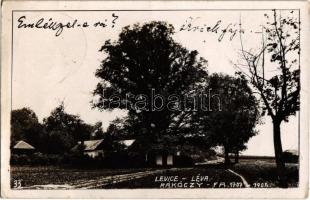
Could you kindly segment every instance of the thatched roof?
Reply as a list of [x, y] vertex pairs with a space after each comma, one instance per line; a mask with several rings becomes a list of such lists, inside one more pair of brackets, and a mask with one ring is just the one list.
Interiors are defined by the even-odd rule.
[[34, 147], [26, 142], [21, 140], [22, 141], [18, 141], [17, 144], [12, 148], [14, 149], [27, 150], [31, 150], [36, 149]]

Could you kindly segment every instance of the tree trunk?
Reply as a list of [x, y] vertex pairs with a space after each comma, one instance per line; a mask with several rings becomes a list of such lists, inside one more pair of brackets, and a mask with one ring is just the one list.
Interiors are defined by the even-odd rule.
[[287, 178], [285, 168], [285, 164], [283, 158], [283, 153], [281, 139], [281, 132], [280, 128], [281, 122], [277, 121], [278, 120], [273, 120], [273, 130], [274, 144], [275, 156], [276, 160], [277, 172], [279, 180], [279, 186], [284, 188], [288, 187]]
[[235, 163], [238, 163], [239, 161], [239, 152], [240, 151], [236, 150], [235, 155]]
[[229, 155], [229, 151], [227, 147], [224, 146], [225, 156], [225, 165], [229, 165], [230, 163]]

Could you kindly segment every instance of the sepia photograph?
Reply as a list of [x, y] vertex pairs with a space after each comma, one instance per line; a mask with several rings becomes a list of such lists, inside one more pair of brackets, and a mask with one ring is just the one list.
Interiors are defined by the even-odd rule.
[[[31, 192], [68, 191], [90, 190], [109, 192], [155, 189], [159, 191], [186, 191], [193, 194], [198, 189], [207, 196], [208, 192], [214, 190], [219, 194], [225, 191], [242, 191], [247, 188], [262, 192], [277, 189], [285, 191], [305, 189], [308, 170], [303, 163], [307, 163], [308, 138], [307, 121], [307, 98], [308, 84], [300, 79], [308, 73], [303, 59], [305, 55], [301, 48], [308, 32], [303, 32], [303, 23], [307, 23], [306, 2], [282, 6], [272, 3], [256, 7], [244, 2], [235, 3], [230, 7], [223, 3], [206, 3], [184, 2], [179, 6], [174, 2], [165, 3], [161, 2], [138, 3], [135, 7], [129, 3], [99, 2], [82, 6], [72, 3], [39, 3], [33, 8], [34, 2], [22, 4], [6, 2], [1, 6], [7, 8], [1, 22], [11, 25], [4, 31], [3, 44], [6, 69], [2, 69], [2, 115], [1, 138], [1, 164], [7, 166], [2, 171], [2, 194], [20, 194], [12, 197], [24, 197], [22, 191], [29, 196]], [[4, 180], [8, 180], [7, 187], [3, 187]]]

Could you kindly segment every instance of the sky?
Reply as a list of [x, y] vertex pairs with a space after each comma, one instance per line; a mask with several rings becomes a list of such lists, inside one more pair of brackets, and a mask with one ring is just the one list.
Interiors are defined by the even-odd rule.
[[[83, 120], [89, 123], [94, 123], [101, 120], [105, 129], [110, 122], [117, 117], [125, 116], [127, 112], [119, 110], [101, 112], [96, 109], [91, 109], [92, 92], [99, 81], [94, 74], [105, 55], [98, 51], [107, 39], [116, 40], [123, 27], [137, 23], [141, 24], [152, 21], [166, 21], [174, 26], [176, 32], [173, 37], [178, 42], [190, 50], [197, 50], [200, 56], [208, 60], [207, 70], [211, 73], [225, 73], [233, 76], [237, 69], [232, 64], [240, 61], [240, 37], [238, 33], [234, 34], [239, 28], [240, 19], [245, 31], [243, 35], [244, 46], [250, 50], [259, 47], [261, 40], [261, 25], [266, 21], [264, 14], [272, 11], [210, 11], [145, 11], [135, 12], [131, 11], [61, 12], [14, 12], [13, 39], [12, 101], [12, 108], [16, 109], [24, 107], [28, 107], [35, 111], [41, 121], [50, 114], [51, 110], [64, 101], [66, 112], [80, 115]], [[272, 125], [270, 117], [264, 117], [261, 124], [257, 126], [258, 135], [250, 139], [247, 150], [242, 154], [251, 155], [263, 155], [270, 156], [274, 155], [273, 148]], [[291, 117], [289, 123], [281, 125], [283, 149], [298, 149], [298, 117]], [[45, 18], [41, 25], [55, 21], [64, 23], [77, 21], [73, 28], [64, 28], [61, 33], [60, 30], [51, 30], [40, 28], [17, 28], [26, 24], [37, 23], [41, 18]], [[205, 28], [201, 33], [201, 28], [216, 26], [218, 24], [218, 33], [206, 32]], [[191, 30], [179, 30], [187, 25], [191, 20], [192, 25]], [[267, 73], [271, 74], [274, 66], [267, 66]], [[221, 30], [227, 28], [228, 32], [221, 38]], [[106, 26], [94, 26], [98, 22], [103, 22]], [[88, 27], [83, 27], [84, 22], [87, 22]], [[194, 28], [199, 26], [199, 30]]]

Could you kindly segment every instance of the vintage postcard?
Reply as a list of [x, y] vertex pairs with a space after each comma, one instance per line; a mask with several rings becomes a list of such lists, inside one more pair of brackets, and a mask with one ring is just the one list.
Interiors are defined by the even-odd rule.
[[105, 1], [26, 1], [2, 1], [1, 86], [1, 196], [7, 198], [306, 198], [308, 193], [309, 98], [309, 3], [305, 1], [272, 1], [268, 2], [244, 1]]

